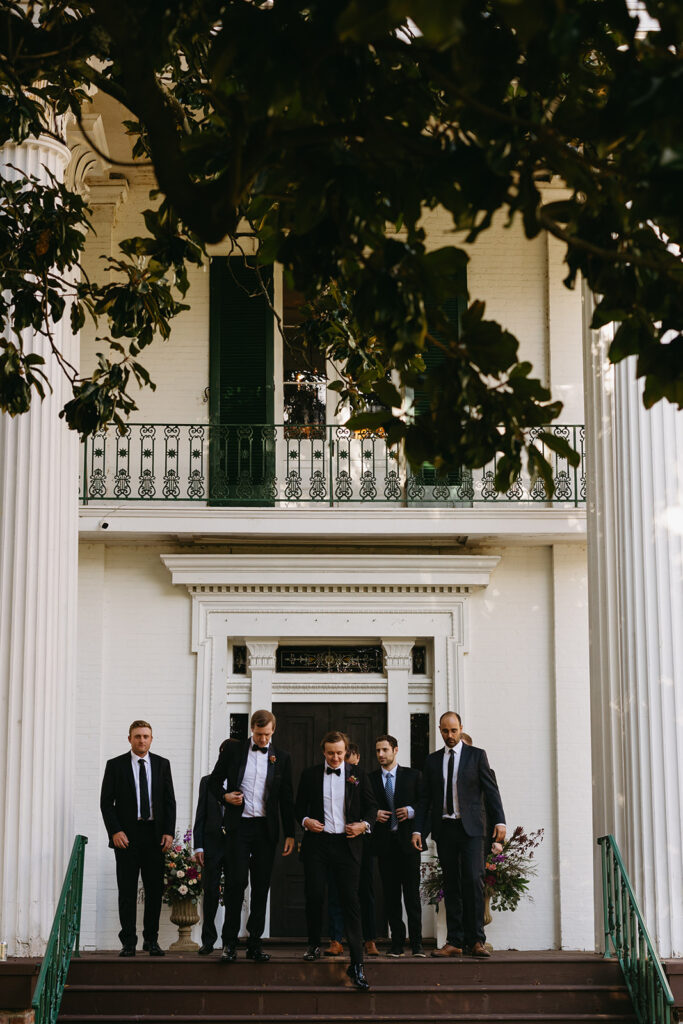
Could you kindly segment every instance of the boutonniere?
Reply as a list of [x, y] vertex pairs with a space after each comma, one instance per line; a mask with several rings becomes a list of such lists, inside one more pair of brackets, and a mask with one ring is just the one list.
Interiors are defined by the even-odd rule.
[[350, 784], [357, 786], [359, 783], [359, 778], [354, 775], [349, 775], [347, 779], [347, 783]]
[[269, 757], [269, 761], [271, 764], [275, 764], [277, 760], [277, 759], [276, 755], [272, 754]]

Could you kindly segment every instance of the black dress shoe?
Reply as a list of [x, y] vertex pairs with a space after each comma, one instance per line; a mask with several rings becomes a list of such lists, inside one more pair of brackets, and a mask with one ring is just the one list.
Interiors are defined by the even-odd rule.
[[303, 957], [304, 961], [311, 962], [320, 959], [321, 955], [321, 951], [319, 946], [309, 945]]
[[353, 983], [356, 988], [362, 991], [369, 991], [370, 987], [364, 973], [364, 967], [362, 963], [356, 963], [349, 966], [346, 973]]
[[158, 942], [154, 941], [147, 944], [147, 951], [150, 956], [154, 956], [158, 957], [165, 956], [165, 951], [159, 946]]
[[426, 958], [426, 954], [423, 947], [421, 943], [415, 943], [412, 947], [412, 955], [415, 957]]
[[268, 954], [263, 950], [261, 946], [253, 946], [247, 948], [246, 954], [246, 958], [261, 963], [267, 962], [271, 959], [270, 954]]
[[208, 955], [212, 953], [214, 948], [212, 944], [203, 944], [198, 951], [198, 955]]
[[119, 957], [133, 957], [136, 955], [136, 951], [135, 946], [123, 946], [119, 953]]
[[227, 963], [230, 962], [235, 962], [237, 958], [237, 950], [235, 945], [227, 945], [223, 947], [221, 958], [221, 962]]
[[387, 955], [392, 958], [396, 958], [404, 956], [404, 950], [402, 946], [392, 945], [388, 951]]

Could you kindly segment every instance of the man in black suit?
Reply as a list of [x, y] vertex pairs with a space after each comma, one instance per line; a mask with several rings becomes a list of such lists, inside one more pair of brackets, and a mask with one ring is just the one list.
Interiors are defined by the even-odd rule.
[[[210, 774], [201, 778], [193, 832], [194, 856], [202, 871], [203, 902], [202, 907], [202, 926], [200, 955], [210, 955], [217, 939], [215, 920], [219, 901], [221, 876], [224, 870], [225, 835], [222, 828], [225, 803], [221, 800], [217, 800], [209, 791]], [[239, 745], [237, 740], [227, 739], [221, 745], [218, 753], [222, 753], [226, 745], [232, 743]]]
[[136, 919], [138, 878], [141, 873], [145, 897], [143, 928], [143, 949], [155, 957], [164, 955], [158, 943], [159, 921], [163, 891], [164, 855], [172, 845], [175, 832], [176, 806], [169, 760], [149, 753], [153, 737], [151, 727], [147, 721], [137, 720], [130, 725], [128, 738], [131, 751], [107, 761], [101, 789], [100, 807], [109, 838], [109, 846], [115, 850], [120, 925], [121, 956], [134, 956], [137, 942]]
[[398, 742], [395, 737], [385, 734], [376, 738], [376, 753], [380, 768], [370, 773], [369, 777], [378, 806], [377, 819], [372, 835], [383, 891], [391, 938], [389, 957], [404, 956], [405, 928], [402, 912], [402, 893], [408, 920], [408, 930], [413, 956], [425, 957], [422, 942], [422, 911], [420, 897], [420, 853], [412, 844], [413, 821], [421, 794], [421, 773], [416, 769], [400, 766], [398, 762]]
[[424, 841], [430, 832], [435, 840], [443, 875], [447, 930], [446, 944], [431, 956], [446, 957], [462, 956], [463, 949], [472, 956], [484, 958], [490, 955], [485, 947], [484, 918], [484, 842], [487, 810], [495, 823], [492, 838], [499, 843], [505, 839], [505, 819], [499, 791], [484, 750], [463, 743], [461, 718], [456, 712], [445, 712], [438, 725], [444, 741], [444, 748], [429, 755], [424, 765], [422, 797], [419, 801], [412, 841], [417, 850], [422, 850]]
[[340, 731], [326, 733], [321, 743], [325, 763], [307, 768], [301, 775], [296, 802], [296, 818], [305, 830], [301, 853], [304, 867], [308, 937], [308, 947], [304, 959], [311, 962], [321, 956], [322, 911], [328, 872], [332, 874], [338, 891], [350, 953], [351, 963], [347, 973], [357, 988], [364, 991], [370, 989], [363, 968], [363, 938], [358, 890], [362, 856], [362, 844], [359, 837], [370, 832], [376, 816], [376, 805], [371, 786], [359, 769], [345, 762], [346, 738]]
[[271, 958], [262, 948], [261, 939], [265, 926], [266, 908], [274, 857], [279, 834], [279, 818], [285, 835], [283, 856], [288, 856], [294, 848], [295, 827], [291, 759], [288, 753], [275, 747], [272, 740], [276, 724], [275, 716], [269, 710], [258, 710], [251, 717], [251, 737], [246, 745], [231, 743], [224, 747], [209, 779], [209, 793], [226, 804], [223, 825], [226, 834], [224, 859], [226, 878], [222, 962], [227, 963], [236, 961], [242, 904], [247, 883], [251, 881], [250, 913], [247, 923], [248, 939], [246, 957], [259, 962], [266, 962]]

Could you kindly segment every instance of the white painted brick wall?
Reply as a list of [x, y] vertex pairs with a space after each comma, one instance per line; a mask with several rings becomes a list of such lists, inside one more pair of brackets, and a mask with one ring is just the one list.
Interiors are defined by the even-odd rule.
[[[521, 824], [528, 830], [545, 829], [544, 843], [537, 852], [539, 871], [531, 886], [533, 902], [523, 901], [515, 913], [496, 914], [486, 934], [495, 947], [503, 948], [551, 948], [561, 943], [558, 909], [559, 874], [557, 820], [555, 725], [555, 675], [553, 641], [553, 567], [550, 548], [506, 548], [488, 588], [473, 599], [471, 606], [469, 652], [465, 659], [467, 717], [464, 724], [476, 744], [485, 747], [498, 778], [509, 828]], [[590, 723], [585, 715], [574, 728], [575, 773], [569, 764], [563, 777], [570, 796], [590, 807], [590, 781], [585, 772], [586, 763], [590, 764]], [[584, 661], [587, 650], [587, 629], [578, 628], [575, 639], [576, 684], [585, 694], [588, 676]], [[572, 934], [588, 936], [587, 945], [592, 941], [593, 902], [588, 901], [576, 912], [581, 919]], [[565, 865], [568, 885], [585, 886], [581, 860]], [[592, 845], [591, 831], [575, 838], [584, 851]], [[570, 608], [558, 606], [558, 615], [570, 615]]]
[[[515, 914], [496, 915], [488, 936], [497, 948], [545, 948], [560, 943], [558, 860], [560, 848], [572, 853], [565, 865], [564, 888], [586, 886], [580, 867], [592, 837], [577, 834], [571, 821], [561, 847], [558, 829], [554, 615], [574, 617], [586, 560], [581, 549], [562, 549], [563, 571], [554, 582], [551, 547], [510, 548], [487, 551], [503, 556], [487, 589], [471, 597], [468, 653], [464, 656], [465, 725], [477, 744], [486, 747], [499, 781], [509, 824], [546, 828], [546, 839], [539, 853], [540, 876], [531, 884], [535, 902], [525, 902]], [[153, 750], [171, 758], [178, 803], [178, 824], [181, 829], [192, 823], [195, 795], [191, 791], [191, 778], [196, 662], [190, 650], [190, 597], [183, 587], [174, 587], [158, 556], [170, 546], [133, 545], [85, 548], [81, 566], [80, 680], [75, 743], [88, 763], [78, 791], [78, 821], [90, 837], [86, 880], [87, 942], [115, 949], [118, 928], [113, 855], [106, 847], [106, 836], [99, 813], [99, 788], [105, 760], [127, 749], [126, 735], [130, 721], [139, 716], [152, 722], [155, 737]], [[577, 772], [565, 758], [562, 771], [565, 804], [574, 798], [589, 806], [591, 797], [585, 758], [589, 757], [589, 726], [580, 719], [572, 748]], [[571, 642], [576, 666], [569, 683], [577, 687], [576, 698], [563, 692], [566, 708], [583, 708], [587, 685], [587, 631], [581, 627]], [[592, 934], [592, 904], [588, 901], [575, 915], [572, 935], [584, 935], [587, 920]], [[168, 923], [162, 929], [162, 944], [173, 940], [175, 932]], [[567, 601], [563, 603], [563, 579], [571, 581]], [[362, 559], [359, 555], [359, 583], [362, 579]], [[95, 692], [101, 677], [102, 697]], [[100, 616], [104, 635], [100, 646]]]
[[[581, 366], [581, 310], [579, 289], [571, 293], [563, 287], [562, 246], [541, 236], [529, 242], [517, 220], [507, 229], [501, 217], [496, 217], [492, 228], [482, 235], [474, 246], [465, 246], [471, 257], [468, 272], [469, 295], [486, 301], [486, 315], [500, 322], [520, 339], [519, 357], [532, 362], [535, 374], [547, 383], [551, 377], [554, 393], [566, 403], [564, 422], [583, 422]], [[202, 400], [209, 381], [209, 267], [190, 271], [190, 288], [186, 300], [192, 307], [174, 321], [169, 342], [155, 341], [140, 357], [157, 385], [156, 393], [133, 385], [133, 394], [140, 410], [131, 417], [136, 422], [207, 422], [209, 406]], [[146, 189], [134, 186], [119, 211], [113, 233], [111, 252], [116, 252], [116, 244], [123, 238], [145, 233], [142, 211], [150, 205]], [[462, 240], [448, 232], [444, 214], [430, 213], [425, 219], [431, 249]], [[88, 323], [81, 333], [82, 369], [94, 365], [95, 352], [103, 347], [94, 341], [94, 330]], [[88, 266], [91, 270], [94, 256], [109, 250], [102, 223], [98, 222], [98, 236], [89, 240]], [[550, 260], [551, 282], [546, 276]]]

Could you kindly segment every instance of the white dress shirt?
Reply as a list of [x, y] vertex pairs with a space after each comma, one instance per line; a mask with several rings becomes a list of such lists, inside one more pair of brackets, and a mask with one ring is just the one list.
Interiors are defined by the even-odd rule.
[[334, 772], [327, 774], [327, 766], [324, 767], [323, 784], [324, 832], [334, 834], [341, 834], [345, 832], [345, 790], [346, 782], [344, 766], [342, 764], [339, 777]]
[[252, 750], [253, 740], [251, 740], [248, 753], [246, 765], [241, 787], [244, 797], [244, 807], [242, 817], [247, 818], [263, 818], [266, 814], [265, 788], [269, 759], [270, 744], [265, 754], [260, 750]]
[[[453, 748], [444, 747], [443, 767], [444, 795], [442, 814], [442, 818], [454, 820], [460, 818], [460, 813], [457, 789], [457, 781], [460, 759], [464, 741], [460, 740]], [[454, 813], [450, 815], [447, 811], [447, 789], [448, 769], [450, 758], [449, 749], [453, 749], [453, 801]]]
[[149, 797], [150, 815], [150, 820], [153, 820], [152, 785], [152, 774], [149, 753], [140, 758], [131, 750], [131, 757], [135, 786], [137, 806], [137, 818], [141, 821], [140, 802], [140, 769], [139, 760], [145, 761], [145, 767]]
[[[382, 768], [382, 778], [384, 787], [386, 792], [387, 780], [389, 776], [393, 776], [393, 795], [394, 809], [396, 809], [396, 784], [398, 763], [395, 763], [392, 769], [388, 770]], [[407, 818], [412, 820], [415, 816], [415, 811], [413, 807], [406, 804]], [[398, 820], [395, 825], [390, 829], [394, 832], [398, 830]]]

